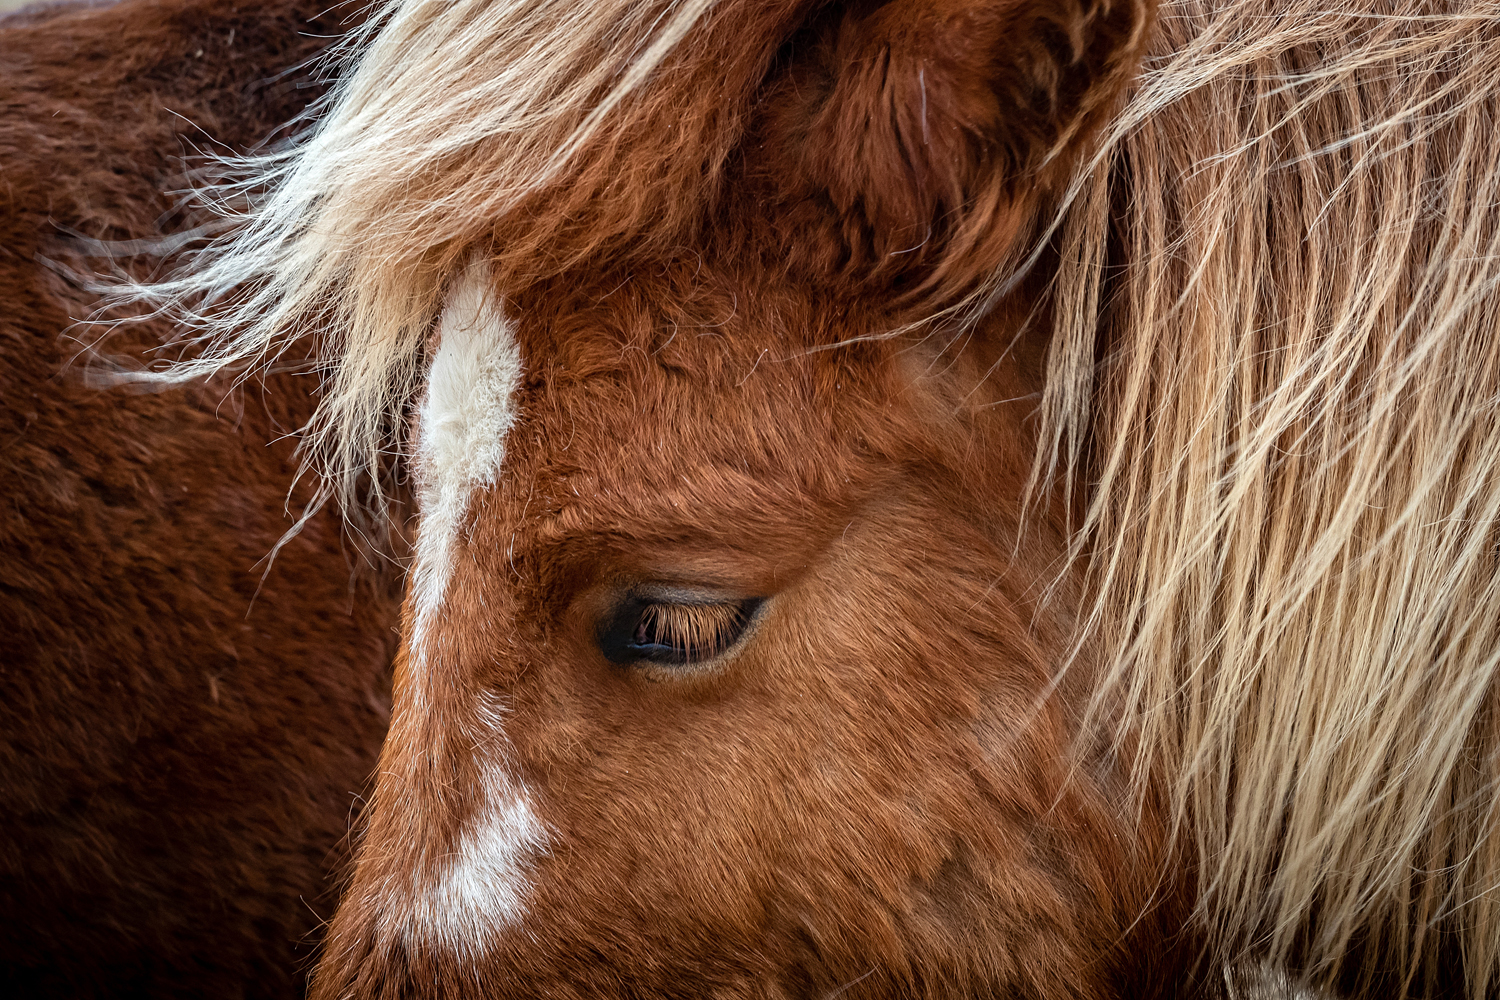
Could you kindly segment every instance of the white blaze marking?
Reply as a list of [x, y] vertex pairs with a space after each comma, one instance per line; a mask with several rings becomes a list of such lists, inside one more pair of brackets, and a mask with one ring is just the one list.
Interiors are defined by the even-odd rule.
[[[421, 519], [412, 584], [414, 615], [412, 649], [419, 670], [428, 657], [430, 626], [444, 599], [452, 571], [453, 550], [474, 490], [496, 483], [504, 455], [505, 439], [517, 416], [512, 396], [522, 374], [519, 348], [493, 294], [487, 267], [473, 263], [457, 281], [439, 321], [440, 346], [428, 372], [427, 394], [421, 407], [417, 470], [420, 484]], [[418, 688], [425, 688], [426, 676], [416, 678]]]
[[[496, 484], [504, 456], [506, 436], [518, 416], [512, 397], [522, 374], [519, 347], [495, 297], [489, 268], [477, 261], [457, 280], [439, 322], [440, 343], [428, 375], [427, 393], [421, 407], [417, 462], [421, 516], [411, 582], [413, 620], [409, 660], [414, 714], [421, 715], [432, 706], [432, 670], [442, 661], [447, 643], [436, 625], [448, 591], [461, 531], [475, 491]], [[528, 801], [526, 789], [512, 777], [504, 757], [503, 706], [481, 693], [476, 709], [479, 732], [447, 734], [452, 748], [475, 746], [484, 777], [475, 806], [448, 857], [437, 859], [432, 872], [418, 873], [409, 927], [425, 938], [464, 954], [481, 954], [494, 931], [523, 917], [527, 883], [522, 862], [544, 846], [545, 834]]]

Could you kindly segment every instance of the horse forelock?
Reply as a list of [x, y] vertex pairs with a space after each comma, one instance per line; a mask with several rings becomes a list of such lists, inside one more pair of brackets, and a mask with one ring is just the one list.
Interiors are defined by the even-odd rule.
[[[266, 154], [218, 161], [219, 181], [201, 192], [209, 207], [227, 215], [235, 225], [169, 281], [124, 287], [117, 294], [172, 314], [197, 333], [201, 352], [157, 376], [171, 380], [266, 363], [297, 338], [316, 331], [329, 374], [329, 394], [306, 438], [313, 465], [329, 478], [330, 493], [348, 504], [392, 445], [392, 416], [418, 389], [420, 347], [452, 279], [476, 251], [490, 258], [497, 287], [515, 289], [607, 253], [613, 260], [689, 242], [742, 127], [747, 101], [802, 0], [750, 4], [720, 0], [608, 0], [601, 2], [494, 0], [389, 0], [353, 31], [329, 66], [338, 81], [326, 99], [309, 110], [301, 140]], [[381, 502], [379, 474], [366, 481]]]

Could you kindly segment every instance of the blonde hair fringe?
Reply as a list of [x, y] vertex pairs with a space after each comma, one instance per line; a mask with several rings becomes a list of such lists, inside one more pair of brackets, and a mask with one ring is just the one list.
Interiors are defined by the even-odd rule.
[[[384, 456], [401, 447], [402, 408], [415, 392], [422, 349], [446, 285], [478, 247], [489, 250], [501, 275], [541, 263], [554, 272], [568, 266], [566, 240], [577, 257], [610, 238], [621, 239], [644, 231], [643, 215], [665, 216], [717, 163], [703, 164], [703, 135], [717, 136], [727, 156], [735, 130], [717, 119], [695, 121], [678, 106], [629, 101], [693, 27], [702, 25], [716, 0], [392, 0], [375, 6], [327, 58], [326, 72], [336, 80], [326, 97], [308, 110], [305, 135], [290, 146], [250, 156], [220, 158], [209, 167], [218, 179], [195, 193], [202, 207], [220, 216], [216, 237], [165, 280], [120, 285], [108, 290], [108, 304], [172, 319], [183, 333], [183, 357], [148, 371], [121, 374], [137, 381], [175, 383], [229, 370], [253, 371], [270, 365], [294, 343], [310, 338], [325, 376], [324, 396], [303, 438], [304, 455], [323, 483], [320, 501], [333, 496], [346, 511], [384, 501], [380, 471]], [[611, 178], [607, 167], [624, 149], [657, 146], [648, 160], [666, 165], [652, 178]], [[724, 83], [707, 57], [677, 60], [678, 84], [696, 97]], [[635, 183], [644, 190], [627, 206], [598, 197], [601, 189]], [[606, 218], [587, 211], [603, 204]]]

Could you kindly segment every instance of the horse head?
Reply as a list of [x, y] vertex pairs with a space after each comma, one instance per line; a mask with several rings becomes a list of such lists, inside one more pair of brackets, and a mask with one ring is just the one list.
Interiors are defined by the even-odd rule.
[[[1082, 731], [1089, 669], [1071, 647], [1078, 586], [1067, 574], [1067, 511], [1057, 502], [1025, 507], [1043, 365], [1035, 283], [1020, 282], [973, 323], [940, 319], [1011, 258], [1129, 78], [1145, 38], [1148, 4], [895, 2], [886, 4], [745, 5], [681, 43], [693, 66], [666, 65], [638, 101], [643, 116], [701, 123], [708, 167], [630, 241], [578, 236], [550, 273], [519, 264], [504, 244], [480, 243], [446, 277], [408, 437], [421, 514], [390, 728], [359, 857], [317, 973], [316, 996], [475, 995], [627, 996], [1117, 994], [1140, 963], [1127, 955], [1161, 887], [1162, 823], [1131, 793], [1112, 746]], [[628, 147], [607, 165], [623, 178], [597, 198], [649, 197], [620, 186], [663, 167]], [[684, 93], [696, 65], [724, 65], [741, 77]], [[519, 239], [504, 218], [494, 239]]]

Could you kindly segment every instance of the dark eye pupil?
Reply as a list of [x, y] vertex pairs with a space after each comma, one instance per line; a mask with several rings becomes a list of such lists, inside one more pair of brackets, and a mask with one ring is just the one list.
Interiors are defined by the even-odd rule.
[[761, 603], [761, 599], [705, 603], [680, 603], [633, 597], [626, 600], [599, 632], [600, 647], [610, 661], [617, 663], [647, 662], [674, 665], [689, 665], [705, 661], [724, 653], [738, 641]]

